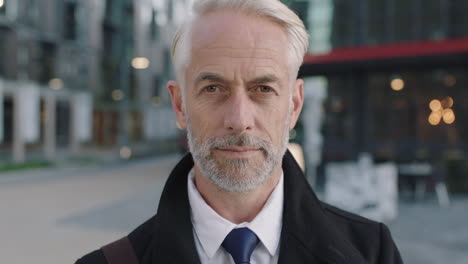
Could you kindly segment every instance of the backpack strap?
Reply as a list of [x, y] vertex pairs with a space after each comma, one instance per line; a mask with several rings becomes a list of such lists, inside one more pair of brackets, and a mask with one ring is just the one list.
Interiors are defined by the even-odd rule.
[[104, 255], [107, 260], [108, 264], [138, 264], [138, 260], [136, 256], [133, 248], [127, 236], [122, 238], [109, 244], [102, 247], [101, 249]]

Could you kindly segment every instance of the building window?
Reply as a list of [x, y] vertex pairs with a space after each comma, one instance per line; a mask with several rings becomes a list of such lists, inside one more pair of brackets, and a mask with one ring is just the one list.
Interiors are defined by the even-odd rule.
[[156, 40], [157, 38], [158, 31], [158, 27], [156, 19], [157, 14], [155, 10], [153, 9], [151, 14], [150, 31], [150, 39], [152, 40]]
[[161, 95], [161, 88], [163, 84], [163, 81], [160, 75], [155, 75], [154, 78], [153, 96], [154, 97], [160, 97]]
[[171, 53], [169, 49], [166, 49], [164, 52], [164, 58], [163, 56], [164, 66], [164, 71], [165, 75], [171, 79], [174, 78], [172, 68], [173, 68], [172, 63], [171, 57]]
[[57, 145], [60, 146], [65, 146], [68, 144], [70, 137], [70, 128], [69, 124], [70, 116], [70, 106], [68, 102], [60, 100], [61, 101], [57, 101], [56, 110], [57, 115], [56, 118], [56, 137]]
[[450, 37], [459, 37], [468, 36], [468, 16], [466, 15], [466, 11], [468, 7], [468, 2], [465, 0], [454, 0], [450, 1], [449, 12]]
[[40, 69], [38, 75], [38, 81], [43, 84], [46, 84], [54, 77], [55, 73], [54, 68], [55, 70], [56, 58], [56, 46], [54, 43], [46, 42], [42, 42], [40, 43], [39, 44], [40, 52], [40, 56], [38, 61], [38, 65], [42, 65], [38, 68]]
[[8, 31], [5, 29], [1, 27], [0, 28], [0, 58], [3, 58], [1, 59], [0, 60], [0, 77], [6, 76], [5, 75], [5, 73], [7, 61], [7, 53], [6, 51], [7, 47], [6, 43], [7, 41]]
[[76, 15], [77, 7], [76, 3], [70, 2], [66, 2], [65, 4], [64, 17], [65, 21], [64, 26], [64, 38], [67, 40], [75, 40], [77, 36], [77, 22]]
[[105, 19], [111, 20], [111, 19], [113, 16], [113, 7], [112, 3], [113, 4], [112, 0], [106, 0], [105, 7]]

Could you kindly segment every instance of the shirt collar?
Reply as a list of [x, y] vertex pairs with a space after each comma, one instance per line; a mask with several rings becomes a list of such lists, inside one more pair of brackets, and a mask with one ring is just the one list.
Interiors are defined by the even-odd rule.
[[280, 237], [282, 226], [283, 204], [283, 196], [284, 192], [283, 185], [283, 174], [282, 174], [278, 183], [265, 204], [263, 208], [257, 216], [250, 222], [245, 225], [254, 232], [258, 236], [260, 240], [267, 249], [271, 256], [275, 255], [280, 241]]
[[212, 258], [221, 245], [225, 238], [233, 228], [247, 227], [255, 233], [271, 255], [274, 256], [278, 249], [282, 225], [283, 201], [284, 190], [283, 173], [278, 183], [260, 212], [250, 223], [242, 223], [237, 225], [225, 219], [212, 209], [205, 201], [200, 194], [194, 183], [194, 170], [189, 171], [188, 184], [188, 194], [191, 210], [192, 223], [196, 234], [205, 252], [209, 258]]

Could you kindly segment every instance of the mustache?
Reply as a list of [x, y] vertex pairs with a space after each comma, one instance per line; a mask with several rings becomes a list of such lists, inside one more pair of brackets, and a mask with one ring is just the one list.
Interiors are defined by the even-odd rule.
[[247, 134], [235, 135], [236, 134], [231, 134], [225, 136], [209, 138], [205, 143], [206, 147], [209, 149], [219, 148], [238, 147], [248, 147], [261, 149], [265, 152], [272, 152], [272, 145], [270, 141], [263, 139], [259, 137]]

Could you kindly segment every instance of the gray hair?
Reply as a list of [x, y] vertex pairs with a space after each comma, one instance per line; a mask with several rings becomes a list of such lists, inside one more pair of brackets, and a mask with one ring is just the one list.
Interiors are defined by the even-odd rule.
[[[284, 4], [278, 0], [195, 0], [193, 7], [193, 13], [178, 29], [173, 39], [172, 48], [172, 57], [176, 74], [179, 81], [184, 83], [184, 72], [190, 61], [190, 33], [192, 22], [202, 15], [213, 11], [222, 10], [230, 10], [242, 12], [248, 14], [254, 14], [271, 20], [277, 23], [284, 28], [287, 34], [289, 43], [289, 54], [292, 72], [296, 76], [308, 47], [308, 34], [305, 28], [304, 24], [298, 16]], [[182, 86], [186, 85], [182, 83]]]

